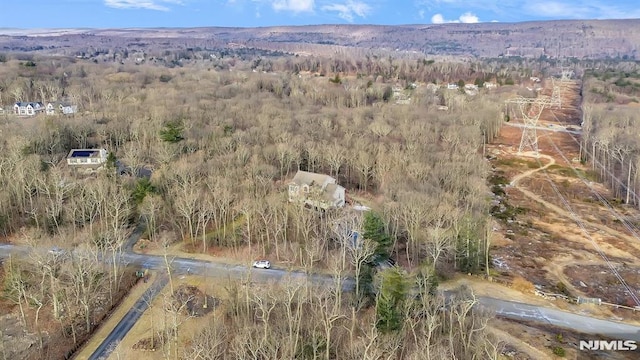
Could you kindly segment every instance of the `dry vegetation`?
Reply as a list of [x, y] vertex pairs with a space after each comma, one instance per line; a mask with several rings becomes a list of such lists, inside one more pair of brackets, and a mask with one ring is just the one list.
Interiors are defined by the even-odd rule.
[[[451, 300], [451, 313], [443, 311], [444, 299], [430, 295], [428, 287], [416, 288], [416, 300], [398, 302], [394, 311], [404, 319], [401, 323], [381, 323], [380, 310], [377, 306], [359, 309], [352, 307], [354, 294], [323, 289], [291, 279], [269, 284], [256, 284], [249, 281], [212, 283], [199, 278], [187, 278], [176, 281], [177, 289], [191, 288], [196, 295], [190, 298], [203, 298], [205, 294], [216, 300], [210, 300], [206, 308], [212, 312], [196, 316], [184, 307], [167, 304], [178, 304], [169, 289], [156, 300], [131, 332], [132, 337], [126, 338], [114, 351], [110, 359], [135, 358], [145, 360], [165, 358], [200, 359], [281, 359], [285, 358], [314, 359], [357, 359], [410, 358], [415, 359], [469, 358], [497, 359], [504, 346], [486, 330], [490, 315], [470, 310], [476, 300], [467, 287], [459, 289]], [[385, 292], [382, 296], [394, 296]]]
[[[514, 286], [522, 287], [520, 276], [535, 285], [539, 290], [571, 297], [592, 297], [607, 302], [629, 306], [636, 306], [638, 271], [640, 267], [637, 220], [639, 216], [636, 194], [636, 181], [637, 141], [630, 130], [636, 116], [632, 105], [622, 105], [635, 95], [633, 83], [637, 65], [624, 63], [596, 64], [605, 69], [599, 72], [587, 69], [584, 82], [571, 81], [563, 88], [563, 108], [544, 110], [539, 125], [545, 127], [579, 129], [582, 121], [584, 134], [538, 131], [540, 152], [544, 155], [539, 159], [519, 156], [516, 151], [522, 132], [520, 128], [505, 126], [488, 151], [493, 158], [494, 174], [490, 180], [496, 198], [505, 200], [493, 208], [494, 216], [501, 221], [494, 226], [496, 247], [492, 250], [498, 274], [513, 280]], [[637, 319], [637, 314], [630, 311], [604, 310], [613, 318]], [[610, 99], [592, 88], [599, 86], [608, 88], [617, 100], [607, 103]], [[515, 177], [525, 173], [530, 174], [513, 187], [508, 185]], [[628, 85], [624, 92], [617, 92], [615, 83]], [[617, 274], [626, 281], [629, 287], [621, 282]], [[618, 77], [629, 78], [629, 84]]]
[[[51, 244], [66, 249], [83, 249], [62, 257], [44, 255], [4, 264], [4, 297], [22, 317], [27, 332], [40, 334], [43, 326], [58, 323], [72, 349], [130, 285], [123, 268], [98, 262], [98, 256], [117, 258], [134, 223], [144, 224], [146, 243], [164, 249], [177, 242], [185, 252], [210, 253], [212, 248], [302, 267], [309, 271], [330, 271], [340, 279], [355, 275], [357, 292], [319, 291], [297, 284], [230, 284], [222, 305], [221, 321], [208, 324], [188, 342], [178, 341], [181, 324], [195, 313], [182, 311], [205, 301], [195, 289], [165, 296], [164, 308], [169, 315], [161, 333], [147, 341], [160, 343], [163, 356], [194, 359], [299, 358], [377, 359], [382, 358], [497, 358], [502, 346], [485, 329], [487, 315], [471, 311], [474, 295], [463, 289], [449, 311], [442, 311], [442, 300], [432, 294], [437, 282], [457, 272], [488, 273], [491, 226], [488, 179], [492, 168], [483, 156], [483, 145], [495, 138], [502, 123], [502, 96], [484, 90], [477, 96], [428, 87], [430, 83], [491, 81], [509, 84], [533, 73], [520, 63], [451, 63], [371, 57], [360, 59], [225, 57], [181, 61], [181, 55], [168, 62], [134, 64], [119, 62], [97, 63], [66, 58], [11, 58], [0, 64], [0, 102], [70, 100], [82, 111], [71, 117], [19, 118], [3, 115], [0, 166], [0, 225], [7, 241], [37, 247]], [[373, 209], [363, 218], [351, 217], [349, 210], [318, 213], [287, 202], [287, 182], [298, 169], [333, 175], [349, 194]], [[81, 178], [66, 167], [64, 159], [70, 148], [104, 147], [114, 154], [105, 172]], [[334, 224], [347, 222], [362, 229], [366, 247], [351, 249]], [[47, 337], [41, 336], [34, 358], [55, 358]], [[375, 262], [392, 257], [401, 267], [378, 272]], [[133, 176], [117, 174], [114, 164], [125, 164]], [[399, 92], [412, 100], [407, 106], [394, 103]], [[531, 291], [531, 285], [522, 280], [522, 291]], [[151, 178], [134, 176], [151, 170]], [[446, 104], [448, 111], [436, 110]]]
[[[338, 294], [298, 295], [288, 300], [299, 304], [298, 319], [303, 312], [317, 313], [317, 321], [283, 325], [279, 316], [257, 321], [253, 307], [260, 306], [279, 311], [289, 308], [275, 291], [269, 303], [255, 303], [261, 296], [253, 291], [230, 308], [228, 335], [245, 340], [247, 335], [273, 327], [264, 337], [251, 336], [258, 344], [220, 350], [233, 358], [247, 358], [254, 351], [288, 354], [302, 353], [344, 358], [352, 351], [355, 359], [383, 352], [423, 352], [398, 341], [408, 336], [423, 337], [425, 325], [411, 314], [410, 285], [423, 276], [431, 282], [454, 271], [481, 272], [487, 269], [488, 190], [485, 183], [489, 169], [479, 150], [496, 133], [502, 119], [494, 95], [469, 96], [459, 92], [430, 91], [420, 79], [456, 76], [497, 80], [490, 70], [466, 65], [384, 59], [370, 59], [348, 72], [326, 59], [292, 58], [275, 61], [269, 72], [250, 71], [265, 60], [224, 59], [231, 71], [216, 71], [195, 63], [190, 67], [80, 63], [67, 58], [34, 58], [30, 61], [10, 60], [0, 64], [2, 104], [17, 101], [50, 101], [65, 97], [82, 109], [73, 117], [41, 116], [25, 119], [4, 115], [0, 181], [3, 186], [0, 215], [5, 240], [26, 245], [54, 244], [64, 249], [83, 249], [63, 258], [30, 259], [5, 265], [5, 296], [23, 309], [43, 308], [42, 312], [69, 322], [70, 331], [60, 332], [77, 344], [81, 339], [78, 334], [92, 329], [92, 319], [117, 300], [117, 292], [124, 288], [122, 267], [96, 262], [97, 256], [117, 257], [134, 222], [143, 222], [147, 240], [164, 247], [178, 240], [190, 251], [207, 252], [210, 247], [226, 248], [304, 267], [308, 270], [327, 268], [345, 276], [355, 271], [359, 291], [353, 300]], [[343, 210], [321, 214], [287, 203], [285, 184], [298, 169], [331, 174], [355, 197], [362, 198], [374, 209], [361, 226], [372, 244], [360, 249], [348, 249], [342, 236], [334, 231], [336, 221], [352, 221]], [[490, 342], [472, 341], [464, 329], [469, 325], [483, 339], [481, 327], [466, 308], [458, 320], [429, 325], [456, 332], [432, 340], [437, 353], [478, 354], [491, 351]], [[114, 154], [105, 171], [85, 178], [71, 172], [63, 162], [69, 148], [104, 147]], [[375, 262], [390, 256], [405, 267], [407, 273], [392, 271], [376, 275]], [[135, 176], [142, 168], [154, 172], [150, 179], [116, 174], [115, 162], [127, 165]], [[411, 105], [395, 105], [391, 87], [398, 85], [413, 99]], [[342, 331], [345, 315], [356, 322], [350, 330], [354, 348], [348, 351]], [[288, 349], [259, 345], [280, 343], [282, 334], [283, 328], [293, 344]], [[387, 298], [374, 295], [393, 286], [400, 287]], [[28, 320], [28, 331], [38, 331], [41, 321]], [[449, 105], [449, 112], [434, 111], [441, 104]], [[330, 68], [331, 78], [318, 75]], [[417, 86], [406, 87], [410, 78]]]
[[[20, 100], [54, 99], [63, 94], [78, 103], [83, 112], [72, 118], [15, 119], [7, 115], [3, 130], [5, 136], [3, 164], [3, 229], [8, 236], [27, 226], [52, 235], [66, 234], [62, 247], [76, 245], [82, 237], [117, 248], [123, 242], [123, 228], [140, 217], [147, 226], [147, 237], [153, 241], [172, 241], [176, 238], [204, 251], [211, 245], [236, 248], [252, 245], [257, 253], [274, 255], [278, 259], [311, 266], [325, 259], [325, 253], [334, 249], [329, 235], [331, 220], [341, 214], [330, 214], [321, 218], [286, 203], [284, 185], [297, 169], [331, 174], [353, 194], [368, 196], [394, 242], [388, 250], [397, 258], [415, 267], [428, 259], [476, 270], [484, 267], [487, 212], [485, 179], [489, 171], [478, 152], [484, 139], [493, 137], [502, 118], [491, 95], [472, 97], [456, 92], [432, 92], [423, 86], [411, 91], [414, 104], [399, 107], [386, 92], [404, 70], [427, 74], [450, 71], [451, 67], [423, 63], [411, 64], [390, 59], [386, 68], [376, 67], [371, 75], [326, 77], [292, 74], [311, 63], [307, 58], [295, 63], [289, 59], [291, 72], [221, 72], [195, 68], [170, 69], [148, 66], [68, 64], [63, 60], [40, 61], [30, 68], [17, 60], [4, 63], [3, 99]], [[104, 146], [135, 173], [143, 167], [154, 171], [150, 180], [116, 176], [109, 171], [89, 179], [71, 181], [61, 161], [70, 148]], [[443, 101], [449, 105], [450, 112], [431, 111]]]

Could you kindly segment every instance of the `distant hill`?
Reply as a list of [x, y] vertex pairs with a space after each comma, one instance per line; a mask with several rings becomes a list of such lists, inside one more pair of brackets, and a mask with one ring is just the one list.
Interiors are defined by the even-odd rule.
[[515, 23], [443, 24], [389, 26], [367, 25], [322, 25], [251, 28], [224, 28], [218, 27], [196, 28], [93, 29], [0, 29], [0, 52], [12, 51], [41, 52], [71, 55], [82, 48], [129, 47], [136, 51], [146, 47], [157, 49], [205, 48], [233, 46], [249, 47], [290, 52], [301, 54], [314, 53], [331, 54], [349, 49], [364, 53], [379, 51], [423, 55], [442, 55], [488, 57], [509, 56], [565, 58], [621, 58], [640, 59], [640, 19], [626, 20], [571, 20]]

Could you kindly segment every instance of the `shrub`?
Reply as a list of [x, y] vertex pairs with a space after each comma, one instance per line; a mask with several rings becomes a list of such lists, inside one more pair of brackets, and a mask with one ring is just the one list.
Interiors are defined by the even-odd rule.
[[556, 285], [556, 290], [557, 288], [558, 293], [568, 296], [572, 296], [569, 290], [566, 285], [562, 282], [558, 282]]
[[165, 83], [169, 82], [172, 78], [170, 75], [163, 74], [162, 76], [161, 74], [159, 78], [160, 82], [164, 82]]
[[520, 276], [516, 276], [512, 282], [512, 288], [523, 293], [529, 294], [534, 293], [535, 289], [535, 288], [534, 284]]
[[183, 134], [183, 125], [179, 122], [168, 122], [165, 126], [160, 132], [160, 136], [163, 141], [171, 143], [176, 143], [181, 141], [184, 139]]
[[340, 78], [339, 74], [336, 73], [334, 77], [334, 78], [328, 80], [331, 82], [335, 84], [341, 84], [342, 82], [341, 78]]
[[558, 356], [559, 357], [564, 357], [566, 353], [564, 349], [565, 348], [563, 348], [559, 346], [555, 346], [552, 350], [554, 355]]

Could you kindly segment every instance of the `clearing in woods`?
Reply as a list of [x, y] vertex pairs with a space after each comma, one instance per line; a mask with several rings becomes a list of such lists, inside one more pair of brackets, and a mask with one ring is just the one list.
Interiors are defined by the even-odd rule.
[[[636, 225], [640, 212], [613, 200], [609, 190], [599, 183], [590, 164], [581, 163], [579, 154], [581, 115], [580, 83], [573, 81], [565, 85], [562, 92], [562, 109], [544, 109], [538, 123], [539, 127], [551, 130], [537, 130], [539, 154], [531, 152], [517, 153], [522, 133], [521, 120], [516, 119], [502, 127], [499, 137], [486, 150], [493, 168], [492, 189], [495, 195], [493, 212], [497, 215], [493, 225], [492, 248], [493, 277], [507, 282], [527, 280], [532, 286], [520, 290], [465, 277], [454, 281], [470, 284], [478, 294], [534, 304], [553, 306], [576, 313], [612, 320], [640, 324], [640, 312], [595, 305], [579, 305], [552, 297], [545, 299], [532, 293], [534, 288], [543, 292], [561, 294], [574, 298], [581, 297], [600, 298], [604, 302], [633, 306], [638, 305], [629, 292], [639, 295], [637, 285], [640, 279], [640, 240], [636, 236]], [[577, 351], [575, 345], [582, 336], [564, 330], [532, 324], [493, 319], [490, 324], [492, 332], [506, 344], [503, 354], [512, 359], [548, 359], [561, 348], [568, 358], [588, 359], [592, 354]], [[609, 353], [612, 359], [627, 359], [625, 352]], [[626, 229], [621, 220], [629, 221], [635, 234]], [[615, 271], [629, 286], [624, 286], [616, 276]], [[520, 334], [516, 339], [509, 334]], [[556, 131], [566, 129], [573, 132]]]
[[[634, 225], [640, 216], [640, 212], [613, 200], [608, 190], [598, 182], [590, 164], [581, 163], [579, 157], [580, 135], [572, 132], [537, 130], [539, 157], [531, 152], [517, 154], [523, 128], [508, 123], [502, 129], [499, 137], [489, 146], [487, 151], [494, 170], [492, 181], [494, 194], [494, 210], [498, 215], [493, 228], [493, 243], [492, 256], [496, 277], [509, 280], [519, 277], [525, 278], [542, 291], [576, 297], [600, 298], [605, 302], [630, 306], [638, 306], [630, 292], [640, 295], [636, 288], [640, 278], [640, 240], [623, 225], [621, 218]], [[562, 109], [547, 108], [543, 111], [539, 123], [540, 128], [579, 130], [581, 122], [580, 103], [580, 84], [573, 81], [566, 84], [562, 92]], [[629, 310], [600, 308], [599, 313], [611, 319], [640, 320], [640, 314]], [[622, 284], [615, 272], [628, 283], [628, 288]]]

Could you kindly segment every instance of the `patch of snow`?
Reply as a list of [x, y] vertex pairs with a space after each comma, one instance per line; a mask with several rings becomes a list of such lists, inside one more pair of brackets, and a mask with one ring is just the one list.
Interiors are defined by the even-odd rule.
[[354, 205], [353, 208], [354, 210], [361, 211], [367, 211], [372, 210], [368, 207], [363, 205]]

